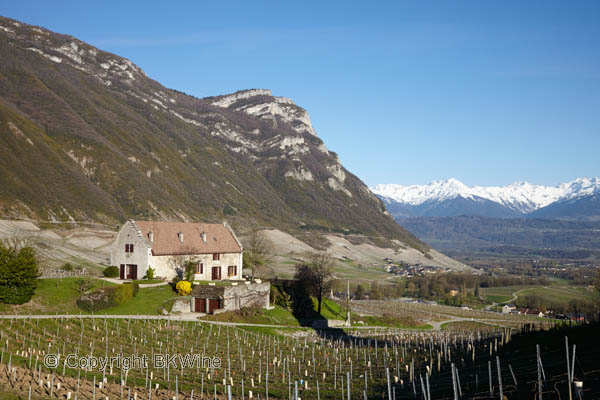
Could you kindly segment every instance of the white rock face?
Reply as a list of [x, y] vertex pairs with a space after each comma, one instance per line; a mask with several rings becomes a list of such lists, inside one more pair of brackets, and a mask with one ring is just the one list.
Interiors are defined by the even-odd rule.
[[373, 193], [384, 196], [401, 203], [412, 205], [418, 205], [430, 200], [441, 201], [452, 199], [460, 196], [466, 199], [471, 199], [479, 197], [495, 202], [525, 214], [559, 201], [567, 200], [600, 193], [600, 178], [581, 178], [554, 186], [533, 185], [527, 182], [516, 182], [506, 186], [492, 186], [488, 187], [480, 186], [469, 187], [456, 179], [452, 178], [445, 181], [435, 181], [425, 185], [406, 186], [395, 184], [380, 184], [371, 188]]
[[226, 108], [230, 106], [239, 100], [261, 95], [272, 96], [271, 90], [265, 89], [254, 89], [236, 93], [225, 97], [217, 101], [212, 103], [213, 105], [221, 107]]
[[346, 177], [345, 173], [342, 168], [340, 164], [335, 164], [327, 166], [328, 171], [338, 180], [338, 181], [343, 182], [345, 181]]
[[49, 59], [54, 62], [59, 63], [63, 62], [62, 61], [62, 58], [54, 56], [47, 54], [40, 50], [36, 48], [28, 48], [26, 49], [37, 53]]
[[294, 130], [299, 133], [306, 133], [317, 136], [307, 111], [299, 107], [290, 98], [272, 96], [272, 92], [267, 89], [253, 89], [226, 96], [212, 103], [213, 105], [225, 108], [229, 108], [239, 100], [246, 99], [258, 96], [270, 96], [273, 100], [255, 104], [251, 104], [235, 107], [235, 109], [260, 118], [270, 119], [274, 116], [278, 116], [285, 121], [291, 124]]
[[328, 178], [327, 183], [330, 188], [334, 190], [340, 191], [344, 193], [350, 197], [352, 197], [352, 196], [351, 192], [344, 187], [339, 181], [332, 177]]
[[58, 48], [55, 48], [54, 50], [66, 56], [78, 64], [80, 64], [83, 62], [82, 57], [85, 53], [85, 50], [82, 49], [80, 50], [78, 45], [74, 42], [69, 43], [71, 44], [66, 44]]
[[314, 181], [314, 178], [311, 172], [303, 166], [299, 167], [285, 172], [284, 176], [287, 178], [291, 178], [303, 181]]

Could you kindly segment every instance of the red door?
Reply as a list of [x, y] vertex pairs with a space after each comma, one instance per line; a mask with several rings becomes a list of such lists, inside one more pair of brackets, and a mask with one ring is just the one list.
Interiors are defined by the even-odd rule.
[[120, 279], [125, 279], [125, 266], [126, 265], [122, 264], [120, 266]]
[[137, 265], [136, 265], [131, 264], [127, 265], [128, 269], [127, 279], [137, 280]]
[[212, 280], [221, 280], [221, 267], [212, 267]]
[[208, 299], [208, 313], [214, 313], [214, 310], [221, 308], [220, 305], [220, 301], [217, 299]]
[[206, 299], [202, 298], [195, 298], [195, 312], [207, 313], [206, 312]]

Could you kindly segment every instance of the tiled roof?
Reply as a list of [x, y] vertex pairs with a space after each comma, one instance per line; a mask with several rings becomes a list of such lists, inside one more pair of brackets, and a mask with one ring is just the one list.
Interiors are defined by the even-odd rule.
[[[153, 221], [135, 221], [135, 223], [146, 240], [150, 244], [153, 255], [174, 255], [197, 254], [220, 253], [237, 253], [243, 251], [230, 228], [222, 224], [193, 223]], [[179, 233], [183, 233], [183, 243], [179, 238]], [[206, 233], [206, 243], [202, 238], [202, 233]], [[149, 240], [152, 232], [153, 241]]]

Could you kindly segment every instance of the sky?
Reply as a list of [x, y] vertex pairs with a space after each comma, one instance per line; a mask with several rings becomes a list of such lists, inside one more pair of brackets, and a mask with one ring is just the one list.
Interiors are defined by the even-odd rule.
[[275, 1], [83, 2], [22, 0], [2, 3], [0, 15], [74, 36], [99, 48], [126, 57], [163, 85], [201, 98], [251, 88], [269, 88], [277, 96], [289, 97], [308, 111], [317, 132], [329, 149], [338, 152], [343, 165], [369, 185], [381, 183], [418, 184], [454, 177], [470, 185], [502, 185], [517, 181], [551, 185], [581, 177], [600, 176], [600, 1], [561, 2], [557, 1], [379, 1], [365, 2], [307, 1], [297, 2]]

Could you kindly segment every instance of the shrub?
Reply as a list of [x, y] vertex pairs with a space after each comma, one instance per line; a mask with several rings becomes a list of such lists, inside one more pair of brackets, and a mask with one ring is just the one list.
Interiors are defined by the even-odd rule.
[[259, 306], [251, 306], [249, 307], [244, 307], [236, 311], [237, 314], [244, 317], [254, 317], [263, 315], [263, 309]]
[[183, 296], [189, 295], [190, 294], [192, 290], [191, 283], [188, 281], [179, 281], [176, 285], [176, 289], [178, 293], [179, 294]]
[[119, 268], [115, 266], [108, 266], [110, 267], [106, 267], [103, 272], [105, 277], [111, 278], [115, 278], [119, 276], [120, 274]]
[[114, 298], [116, 305], [120, 305], [124, 304], [128, 302], [134, 297], [133, 294], [134, 290], [133, 288], [133, 284], [129, 283], [127, 283], [117, 286], [114, 292]]
[[93, 312], [112, 307], [117, 305], [115, 298], [115, 292], [118, 287], [105, 287], [97, 290], [83, 295], [77, 300], [78, 307], [88, 312]]
[[272, 285], [270, 293], [270, 302], [273, 304], [278, 305], [286, 309], [290, 309], [292, 304], [291, 297], [289, 294], [285, 292], [283, 288], [276, 285]]
[[133, 286], [133, 297], [136, 297], [139, 291], [140, 287], [138, 283], [134, 283], [132, 284]]
[[75, 282], [76, 290], [79, 294], [83, 294], [89, 290], [93, 287], [93, 281], [88, 277], [84, 278], [78, 279]]
[[147, 269], [145, 276], [145, 279], [151, 280], [154, 279], [154, 275], [155, 271], [152, 267], [148, 267], [148, 271]]
[[72, 264], [68, 263], [64, 263], [61, 268], [64, 271], [69, 271], [67, 272], [73, 271], [74, 268], [73, 268]]
[[195, 267], [195, 263], [189, 261], [185, 263], [185, 280], [190, 282], [193, 280]]

